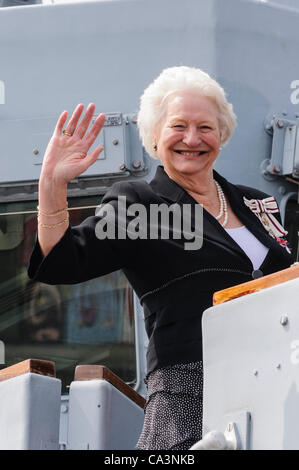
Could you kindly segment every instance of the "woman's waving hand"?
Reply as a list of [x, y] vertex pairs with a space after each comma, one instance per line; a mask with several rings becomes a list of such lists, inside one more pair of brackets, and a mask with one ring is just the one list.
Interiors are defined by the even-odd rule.
[[68, 112], [64, 111], [59, 117], [53, 134], [48, 144], [43, 161], [39, 185], [38, 237], [42, 253], [46, 256], [65, 233], [69, 224], [69, 218], [67, 208], [67, 183], [86, 171], [88, 167], [94, 163], [103, 149], [103, 146], [98, 146], [90, 152], [89, 151], [103, 127], [105, 120], [105, 114], [99, 114], [89, 130], [96, 106], [92, 102], [87, 108], [85, 113], [82, 117], [84, 105], [79, 103], [67, 124]]

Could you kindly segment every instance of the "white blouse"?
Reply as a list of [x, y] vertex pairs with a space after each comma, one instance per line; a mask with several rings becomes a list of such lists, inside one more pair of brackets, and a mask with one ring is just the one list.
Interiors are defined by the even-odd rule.
[[257, 270], [262, 264], [270, 248], [265, 247], [247, 228], [246, 226], [241, 226], [241, 227], [225, 229], [227, 232], [235, 241], [242, 249], [250, 259], [253, 265], [254, 270]]

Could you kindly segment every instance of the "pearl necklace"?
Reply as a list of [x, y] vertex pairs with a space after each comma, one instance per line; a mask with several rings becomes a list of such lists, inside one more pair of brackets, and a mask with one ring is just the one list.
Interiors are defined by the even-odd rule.
[[224, 214], [224, 219], [223, 223], [220, 222], [224, 228], [227, 223], [228, 217], [228, 213], [227, 204], [225, 196], [221, 187], [217, 181], [215, 181], [215, 182], [217, 189], [218, 196], [220, 204], [220, 211], [218, 215], [216, 218], [218, 221]]

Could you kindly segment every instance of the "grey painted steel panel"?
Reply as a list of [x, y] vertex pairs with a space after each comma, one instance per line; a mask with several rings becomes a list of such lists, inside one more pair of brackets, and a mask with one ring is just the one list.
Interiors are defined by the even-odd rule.
[[[219, 157], [215, 167], [234, 182], [252, 185], [281, 198], [278, 188], [281, 184], [288, 191], [292, 185], [279, 181], [265, 181], [260, 172], [260, 163], [270, 156], [271, 137], [265, 133], [263, 125], [265, 116], [286, 109], [292, 118], [299, 107], [291, 102], [291, 82], [299, 77], [297, 53], [299, 47], [298, 12], [273, 5], [249, 0], [212, 0], [208, 2], [190, 0], [182, 5], [181, 0], [134, 0], [126, 1], [117, 0], [79, 4], [45, 5], [22, 8], [5, 8], [0, 11], [0, 39], [1, 79], [5, 84], [5, 104], [0, 106], [0, 125], [5, 126], [4, 121], [17, 120], [36, 120], [58, 115], [65, 108], [70, 110], [79, 102], [95, 101], [98, 111], [132, 113], [138, 109], [139, 98], [145, 86], [165, 67], [182, 64], [203, 67], [224, 86], [237, 114], [239, 125], [231, 142]], [[19, 159], [23, 152], [22, 145], [12, 128], [9, 132], [10, 145], [19, 164], [25, 166], [29, 164], [27, 155]], [[6, 148], [1, 148], [2, 165], [7, 165], [10, 181], [14, 180], [14, 169], [5, 158]]]
[[[299, 449], [299, 422], [298, 418], [299, 408], [298, 392], [299, 388], [299, 376], [298, 372], [299, 362], [299, 317], [298, 302], [299, 278], [228, 302], [211, 307], [204, 312], [203, 319], [204, 400], [203, 406], [204, 410], [203, 429], [204, 434], [212, 430], [224, 431], [228, 423], [234, 421], [240, 429], [243, 439], [243, 447], [246, 440], [244, 425], [241, 419], [248, 411], [251, 416], [251, 449]], [[281, 324], [282, 315], [289, 317], [286, 325]]]
[[[56, 123], [56, 117], [48, 117], [48, 118], [2, 121], [0, 128], [0, 140], [2, 149], [1, 157], [5, 163], [2, 168], [0, 178], [0, 182], [16, 182], [30, 180], [37, 180], [39, 177], [44, 154], [47, 143], [51, 136]], [[129, 116], [122, 116], [123, 124], [115, 126], [104, 126], [101, 133], [91, 148], [91, 150], [100, 145], [104, 145], [104, 149], [99, 156], [97, 160], [84, 174], [86, 176], [91, 176], [107, 174], [117, 174], [122, 175], [124, 171], [122, 167], [134, 171], [133, 164], [134, 161], [139, 161], [141, 165], [140, 171], [144, 168], [142, 145], [138, 138], [136, 126], [131, 120]], [[12, 142], [12, 135], [19, 136]]]

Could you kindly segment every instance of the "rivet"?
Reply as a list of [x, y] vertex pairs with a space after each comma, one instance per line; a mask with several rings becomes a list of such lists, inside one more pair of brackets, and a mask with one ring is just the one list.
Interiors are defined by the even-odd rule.
[[39, 154], [39, 150], [37, 149], [33, 149], [33, 153], [34, 155], [38, 155]]
[[253, 372], [253, 373], [256, 377], [258, 374], [258, 370], [255, 369]]
[[115, 139], [112, 141], [113, 145], [118, 145], [119, 142], [118, 139]]
[[125, 164], [122, 164], [122, 166], [121, 164], [119, 168], [121, 171], [125, 171], [126, 169], [126, 168]]
[[280, 319], [280, 323], [283, 327], [284, 326], [288, 323], [288, 316], [286, 315], [282, 315]]
[[281, 364], [277, 364], [276, 367], [278, 369], [282, 368], [281, 367]]

